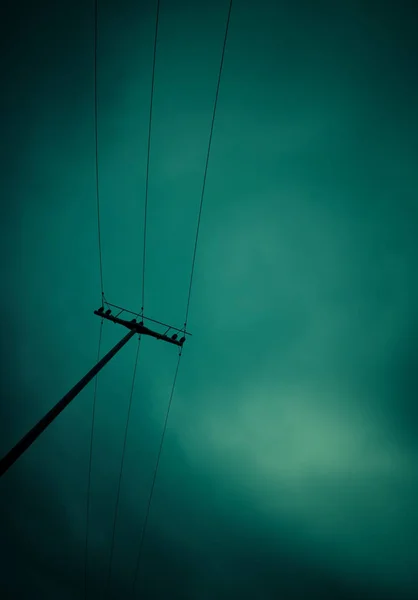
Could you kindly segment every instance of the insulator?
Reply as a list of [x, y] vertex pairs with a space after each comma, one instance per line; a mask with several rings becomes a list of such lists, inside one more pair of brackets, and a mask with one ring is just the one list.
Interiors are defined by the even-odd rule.
[[176, 340], [178, 336], [177, 334], [173, 334], [171, 337], [172, 340]]
[[180, 338], [179, 342], [182, 344], [185, 342], [186, 338], [184, 336]]
[[111, 309], [107, 309], [109, 310], [106, 310], [105, 315], [109, 316], [111, 313]]
[[102, 306], [96, 311], [99, 313], [103, 313], [104, 309], [104, 307]]

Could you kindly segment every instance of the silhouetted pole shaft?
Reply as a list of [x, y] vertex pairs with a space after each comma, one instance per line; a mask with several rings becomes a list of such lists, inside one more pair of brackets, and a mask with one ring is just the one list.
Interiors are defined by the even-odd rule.
[[67, 406], [98, 373], [115, 355], [137, 332], [132, 328], [125, 337], [116, 344], [88, 373], [50, 410], [0, 461], [0, 478], [32, 444], [40, 435]]

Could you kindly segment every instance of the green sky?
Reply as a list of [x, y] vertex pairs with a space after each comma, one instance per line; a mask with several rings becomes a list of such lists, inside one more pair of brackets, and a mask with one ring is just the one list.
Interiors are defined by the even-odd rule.
[[[413, 2], [235, 0], [233, 4], [204, 201], [188, 327], [194, 335], [185, 344], [146, 533], [136, 596], [131, 593], [142, 525], [177, 360], [176, 347], [146, 337], [141, 342], [122, 483], [110, 587], [106, 588], [118, 478], [137, 343], [133, 339], [99, 375], [93, 455], [88, 575], [88, 599], [117, 598], [167, 599], [408, 600], [418, 597], [418, 286], [416, 277], [418, 208], [418, 12]], [[95, 181], [94, 108], [94, 2], [64, 2], [15, 7], [2, 40], [2, 144], [0, 246], [2, 252], [0, 454], [4, 454], [95, 363], [101, 322], [92, 312], [101, 305]], [[161, 1], [158, 37], [149, 184], [144, 314], [179, 327], [183, 325], [208, 140], [229, 1]], [[108, 301], [136, 311], [141, 307], [146, 160], [156, 2], [99, 2], [98, 73], [98, 121], [101, 227], [104, 289]], [[87, 474], [94, 385], [89, 385], [0, 482], [2, 599], [84, 599]], [[107, 321], [103, 326], [102, 352], [109, 350], [126, 332]]]

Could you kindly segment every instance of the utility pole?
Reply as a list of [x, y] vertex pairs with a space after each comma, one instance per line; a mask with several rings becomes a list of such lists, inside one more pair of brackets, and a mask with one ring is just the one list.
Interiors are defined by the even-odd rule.
[[[179, 346], [181, 351], [183, 345], [186, 338], [184, 336], [178, 341], [176, 333], [169, 337], [165, 334], [160, 334], [144, 326], [142, 321], [138, 324], [135, 319], [128, 321], [112, 316], [110, 309], [105, 312], [103, 307], [102, 307], [93, 313], [110, 321], [123, 325], [130, 330], [96, 365], [47, 413], [43, 416], [37, 424], [30, 430], [21, 439], [0, 461], [0, 478], [5, 473], [69, 404], [99, 372], [117, 353], [135, 334], [142, 334], [151, 336]], [[174, 328], [169, 327], [169, 330]]]

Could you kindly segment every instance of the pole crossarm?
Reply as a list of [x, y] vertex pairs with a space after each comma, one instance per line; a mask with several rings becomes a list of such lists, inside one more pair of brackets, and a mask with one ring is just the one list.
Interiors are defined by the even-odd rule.
[[[151, 336], [158, 339], [168, 342], [177, 346], [182, 347], [186, 339], [184, 335], [177, 341], [177, 334], [173, 334], [171, 337], [165, 334], [162, 334], [152, 330], [149, 328], [144, 326], [143, 321], [138, 322], [135, 318], [130, 321], [113, 316], [110, 309], [105, 312], [103, 307], [98, 308], [100, 309], [94, 311], [94, 314], [102, 318], [124, 326], [140, 335], [142, 334]], [[174, 329], [176, 328], [169, 327], [169, 329]]]
[[189, 332], [184, 330], [184, 328], [182, 329], [174, 327], [162, 322], [140, 314], [141, 313], [136, 313], [127, 309], [125, 309], [117, 305], [108, 302], [105, 298], [104, 303], [106, 306], [114, 308], [120, 311], [120, 315], [122, 312], [130, 314], [136, 317], [140, 317], [142, 321], [143, 320], [152, 322], [163, 326], [175, 331], [184, 333], [184, 335], [189, 336], [193, 335]]

